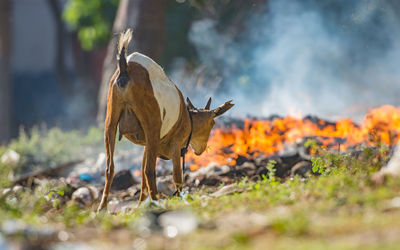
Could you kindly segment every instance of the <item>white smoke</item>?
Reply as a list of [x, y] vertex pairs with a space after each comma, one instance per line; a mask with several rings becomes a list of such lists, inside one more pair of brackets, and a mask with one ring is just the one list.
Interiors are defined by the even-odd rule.
[[[200, 96], [199, 101], [194, 100], [200, 105], [206, 102], [204, 95], [215, 95], [219, 104], [231, 98], [237, 104], [232, 114], [242, 116], [246, 115], [267, 116], [271, 114], [288, 115], [299, 115], [313, 114], [332, 119], [343, 117], [350, 117], [358, 120], [371, 108], [386, 104], [400, 105], [400, 42], [400, 19], [395, 1], [371, 0], [348, 1], [344, 0], [327, 1], [327, 6], [323, 6], [322, 1], [309, 1], [269, 0], [267, 13], [255, 14], [246, 24], [245, 39], [235, 40], [232, 35], [218, 30], [216, 20], [204, 19], [193, 23], [189, 36], [190, 41], [196, 46], [203, 71], [209, 72], [207, 80], [213, 83], [198, 88], [184, 91], [191, 96]], [[192, 79], [185, 78], [180, 66], [171, 76], [178, 84], [196, 80], [192, 74]], [[222, 78], [221, 87], [216, 94], [212, 86], [219, 82], [218, 77]], [[338, 11], [330, 11], [336, 7]]]

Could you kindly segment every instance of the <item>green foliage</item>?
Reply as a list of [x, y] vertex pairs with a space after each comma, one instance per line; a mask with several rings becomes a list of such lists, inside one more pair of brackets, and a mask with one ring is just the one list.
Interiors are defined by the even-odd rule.
[[285, 217], [279, 217], [274, 220], [272, 226], [274, 230], [280, 234], [283, 234], [291, 236], [297, 236], [302, 235], [307, 233], [309, 228], [310, 223], [310, 219], [306, 212], [302, 211], [300, 212], [295, 212], [289, 216]]
[[119, 0], [97, 1], [99, 0], [69, 0], [63, 14], [64, 19], [72, 29], [78, 32], [78, 37], [80, 41], [82, 48], [86, 50], [92, 50], [97, 47], [102, 46], [107, 44], [110, 38], [113, 24], [119, 2]]
[[267, 167], [268, 173], [268, 177], [271, 183], [274, 183], [276, 180], [275, 175], [276, 171], [275, 164], [276, 166], [276, 161], [274, 160], [270, 160], [268, 163], [266, 169]]
[[337, 152], [333, 152], [321, 149], [317, 149], [319, 155], [312, 158], [312, 172], [320, 174], [329, 175], [330, 171], [332, 171], [332, 168], [347, 168], [353, 172], [358, 171], [362, 171], [373, 172], [385, 165], [389, 158], [389, 148], [385, 145], [382, 144], [376, 147], [368, 147], [366, 146], [359, 149], [358, 156], [352, 155], [348, 153], [344, 154]]

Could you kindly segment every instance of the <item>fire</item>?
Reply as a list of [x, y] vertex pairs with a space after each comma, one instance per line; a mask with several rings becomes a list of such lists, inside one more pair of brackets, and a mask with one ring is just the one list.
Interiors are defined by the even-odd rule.
[[319, 139], [324, 146], [344, 150], [351, 146], [363, 144], [370, 145], [377, 141], [390, 145], [396, 143], [400, 137], [400, 107], [395, 107], [387, 105], [370, 110], [360, 125], [358, 125], [350, 119], [341, 119], [334, 123], [330, 123], [326, 121], [312, 118], [299, 119], [291, 117], [279, 118], [268, 120], [245, 119], [242, 129], [234, 125], [215, 129], [210, 137], [208, 144], [209, 149], [200, 156], [195, 156], [193, 152], [189, 150], [188, 157], [191, 170], [195, 170], [212, 162], [220, 164], [235, 165], [238, 156], [256, 156], [262, 154], [269, 156], [276, 153], [284, 149], [285, 145], [293, 143], [300, 138], [309, 137], [315, 137]]

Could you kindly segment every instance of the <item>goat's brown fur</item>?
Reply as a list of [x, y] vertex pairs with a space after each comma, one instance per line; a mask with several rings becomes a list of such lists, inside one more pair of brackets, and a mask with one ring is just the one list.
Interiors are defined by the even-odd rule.
[[[106, 207], [108, 195], [114, 174], [114, 165], [113, 158], [117, 127], [120, 131], [120, 136], [124, 136], [134, 143], [145, 146], [142, 164], [142, 181], [140, 198], [139, 202], [145, 200], [147, 190], [151, 199], [156, 201], [159, 197], [156, 185], [156, 158], [171, 159], [173, 164], [173, 178], [176, 189], [180, 191], [183, 185], [182, 170], [180, 164], [181, 149], [185, 147], [192, 129], [192, 138], [190, 143], [196, 154], [200, 155], [205, 150], [210, 132], [214, 124], [214, 118], [221, 115], [234, 105], [229, 102], [214, 110], [210, 110], [211, 98], [204, 109], [197, 109], [189, 102], [190, 111], [186, 106], [181, 91], [176, 87], [180, 101], [179, 115], [177, 120], [165, 136], [160, 139], [160, 133], [163, 117], [160, 116], [160, 107], [154, 94], [148, 70], [140, 64], [135, 62], [126, 62], [128, 44], [131, 39], [132, 32], [129, 30], [121, 35], [118, 51], [119, 55], [119, 67], [111, 78], [107, 100], [107, 112], [105, 124], [105, 144], [107, 157], [106, 178], [102, 199], [98, 209]], [[193, 128], [191, 128], [190, 115], [192, 116]], [[165, 116], [165, 109], [162, 116]]]

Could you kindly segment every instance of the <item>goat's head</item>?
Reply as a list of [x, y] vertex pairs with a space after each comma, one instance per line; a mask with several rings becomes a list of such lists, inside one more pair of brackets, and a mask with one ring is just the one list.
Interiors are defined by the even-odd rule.
[[215, 123], [213, 119], [223, 114], [235, 105], [231, 103], [233, 100], [226, 102], [222, 105], [216, 109], [210, 110], [211, 98], [208, 101], [204, 109], [199, 109], [194, 107], [189, 98], [187, 98], [187, 104], [192, 117], [193, 123], [193, 127], [192, 136], [190, 144], [194, 150], [195, 154], [198, 155], [202, 154], [206, 150], [208, 140], [211, 130]]

